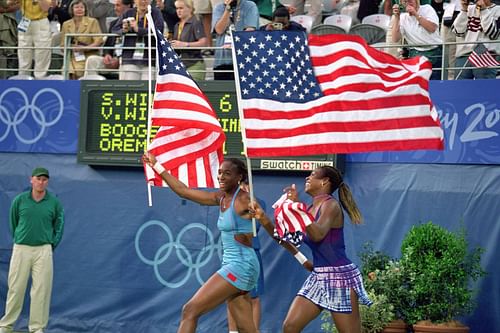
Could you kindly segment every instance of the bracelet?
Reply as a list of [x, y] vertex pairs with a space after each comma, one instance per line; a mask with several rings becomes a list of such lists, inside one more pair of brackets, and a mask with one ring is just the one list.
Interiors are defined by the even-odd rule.
[[166, 169], [157, 161], [153, 166], [153, 169], [160, 175], [164, 172], [165, 172]]
[[298, 262], [302, 265], [308, 260], [307, 258], [302, 252], [298, 251], [294, 256]]

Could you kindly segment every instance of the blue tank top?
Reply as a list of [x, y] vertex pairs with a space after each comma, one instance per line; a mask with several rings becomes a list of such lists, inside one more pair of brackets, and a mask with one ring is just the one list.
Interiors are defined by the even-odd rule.
[[[345, 251], [345, 247], [343, 231], [343, 227], [339, 228], [331, 228], [324, 239], [318, 242], [312, 241], [306, 234], [303, 241], [309, 246], [312, 251], [314, 267], [339, 266], [347, 265], [352, 263], [347, 257]], [[319, 208], [315, 218], [316, 222], [318, 220], [323, 203], [335, 198], [331, 197], [323, 202]]]
[[234, 235], [248, 233], [252, 233], [252, 224], [251, 220], [243, 218], [237, 214], [234, 209], [234, 202], [239, 192], [239, 187], [233, 196], [230, 206], [226, 211], [220, 211], [219, 218], [217, 224], [217, 226], [221, 233], [221, 237], [223, 248], [223, 264], [240, 260], [246, 256], [250, 252], [254, 253], [253, 248], [244, 245], [235, 240]]

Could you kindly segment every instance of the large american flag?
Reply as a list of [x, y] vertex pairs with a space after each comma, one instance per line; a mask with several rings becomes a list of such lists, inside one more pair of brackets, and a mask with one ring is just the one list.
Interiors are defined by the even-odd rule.
[[[225, 140], [225, 136], [214, 111], [207, 98], [189, 74], [175, 52], [159, 30], [156, 34], [158, 61], [158, 72], [151, 118], [153, 126], [161, 126], [150, 144], [148, 149], [169, 172], [190, 187], [219, 187], [217, 176], [219, 166], [223, 158], [222, 147]], [[162, 186], [166, 185], [159, 175], [147, 166], [145, 170], [147, 179], [157, 186]]]
[[497, 61], [493, 55], [489, 53], [488, 49], [481, 43], [474, 48], [473, 52], [469, 55], [468, 59], [474, 66], [479, 68], [490, 67], [500, 66], [500, 62]]
[[369, 47], [361, 37], [350, 35], [307, 35], [303, 32], [287, 31], [233, 32], [234, 49], [241, 93], [247, 152], [249, 157], [306, 155], [332, 153], [346, 153], [391, 150], [443, 149], [443, 134], [438, 117], [429, 97], [428, 82], [432, 68], [430, 63], [424, 56], [405, 60], [398, 60], [390, 55]]

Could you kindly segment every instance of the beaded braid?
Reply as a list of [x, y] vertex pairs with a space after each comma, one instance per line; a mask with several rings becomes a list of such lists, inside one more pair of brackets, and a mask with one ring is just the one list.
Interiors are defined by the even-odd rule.
[[350, 219], [353, 224], [362, 224], [362, 216], [360, 211], [353, 197], [349, 187], [343, 181], [342, 175], [339, 170], [334, 167], [330, 166], [323, 166], [319, 168], [321, 172], [324, 177], [328, 178], [331, 184], [330, 191], [331, 195], [335, 190], [339, 189], [339, 200], [342, 207], [347, 213]]

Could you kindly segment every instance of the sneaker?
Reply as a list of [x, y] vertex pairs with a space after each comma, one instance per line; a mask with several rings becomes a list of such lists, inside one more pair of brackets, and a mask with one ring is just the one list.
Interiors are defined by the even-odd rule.
[[9, 329], [5, 327], [0, 327], [0, 333], [12, 333], [12, 329]]

